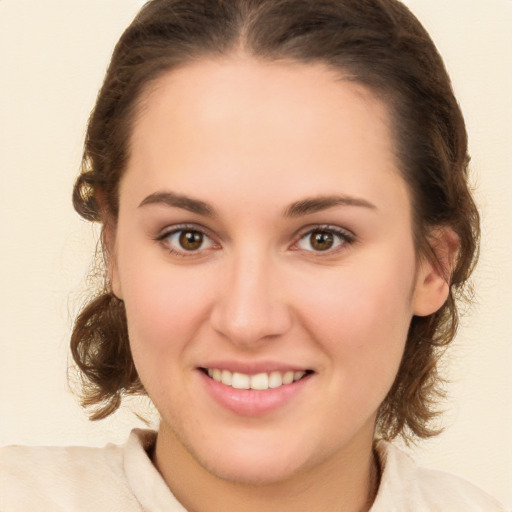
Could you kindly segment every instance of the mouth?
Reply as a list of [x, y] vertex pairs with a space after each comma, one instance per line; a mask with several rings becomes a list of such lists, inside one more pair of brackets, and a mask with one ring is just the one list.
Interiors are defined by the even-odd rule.
[[240, 390], [255, 390], [262, 391], [270, 389], [275, 389], [288, 386], [306, 378], [313, 373], [313, 370], [303, 370], [297, 371], [289, 370], [284, 372], [280, 371], [263, 372], [251, 375], [238, 372], [231, 372], [230, 370], [215, 368], [200, 368], [201, 371], [211, 379], [228, 387]]
[[254, 363], [226, 361], [213, 362], [197, 369], [208, 395], [221, 407], [241, 417], [261, 417], [297, 403], [298, 397], [303, 396], [311, 396], [311, 390], [316, 389], [312, 382], [316, 371], [302, 367], [293, 367], [270, 361]]

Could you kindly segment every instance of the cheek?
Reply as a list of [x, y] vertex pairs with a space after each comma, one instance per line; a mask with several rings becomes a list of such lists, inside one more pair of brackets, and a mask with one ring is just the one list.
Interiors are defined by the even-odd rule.
[[204, 277], [185, 272], [181, 269], [171, 270], [167, 262], [161, 268], [157, 265], [148, 265], [136, 272], [130, 272], [131, 277], [124, 280], [125, 301], [131, 350], [136, 369], [143, 384], [149, 395], [159, 410], [162, 410], [171, 398], [177, 411], [194, 398], [183, 392], [184, 376], [190, 376], [188, 370], [193, 363], [190, 359], [190, 349], [199, 338], [198, 334], [208, 316], [208, 300], [204, 293], [207, 288]]
[[[410, 281], [397, 278], [393, 282], [368, 272], [362, 275], [346, 275], [343, 280], [322, 289], [309, 287], [309, 292], [303, 304], [301, 320], [318, 347], [324, 352], [325, 370], [328, 379], [330, 392], [317, 402], [318, 414], [322, 414], [322, 407], [328, 406], [336, 417], [333, 423], [341, 428], [352, 429], [354, 422], [362, 424], [375, 414], [391, 388], [396, 377], [402, 357], [412, 314], [410, 310]], [[334, 403], [326, 403], [329, 397], [335, 397]]]
[[[180, 351], [185, 342], [193, 338], [207, 316], [209, 307], [208, 290], [212, 289], [208, 284], [208, 273], [201, 270], [169, 265], [166, 260], [146, 262], [142, 259], [133, 258], [123, 266], [121, 261], [120, 273], [127, 315], [130, 341], [135, 358], [143, 351], [148, 356], [163, 357], [164, 353]], [[133, 265], [132, 261], [137, 261], [138, 265]]]
[[372, 380], [393, 381], [402, 356], [412, 315], [411, 292], [415, 274], [414, 257], [412, 252], [410, 258], [400, 258], [388, 257], [387, 262], [382, 258], [374, 266], [370, 263], [340, 268], [338, 273], [330, 275], [328, 279], [307, 283], [302, 292], [294, 291], [302, 297], [299, 315], [303, 324], [311, 335], [324, 350], [352, 379], [362, 382], [366, 379]]

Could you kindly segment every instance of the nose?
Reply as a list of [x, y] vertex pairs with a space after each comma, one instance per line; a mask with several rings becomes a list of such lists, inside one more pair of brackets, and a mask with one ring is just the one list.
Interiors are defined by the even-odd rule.
[[225, 271], [219, 277], [220, 282], [219, 292], [211, 313], [211, 322], [214, 329], [229, 339], [231, 343], [248, 348], [260, 346], [264, 342], [284, 334], [290, 329], [292, 320], [290, 310], [285, 301], [282, 277], [277, 264], [269, 257], [254, 253], [236, 256], [226, 264]]

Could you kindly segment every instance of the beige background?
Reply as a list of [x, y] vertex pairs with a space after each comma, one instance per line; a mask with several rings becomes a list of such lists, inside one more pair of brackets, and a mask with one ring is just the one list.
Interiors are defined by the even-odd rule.
[[[134, 401], [108, 421], [89, 423], [69, 391], [66, 379], [68, 338], [73, 315], [83, 297], [85, 278], [95, 244], [95, 230], [79, 219], [71, 207], [70, 192], [80, 159], [84, 127], [115, 41], [143, 2], [132, 0], [0, 0], [0, 286], [0, 398], [1, 402], [0, 443], [101, 445], [108, 441], [122, 441], [131, 427], [142, 424], [134, 414], [140, 404]], [[512, 311], [512, 168], [512, 0], [408, 0], [408, 4], [431, 33], [447, 63], [468, 124], [474, 181], [483, 217], [484, 245], [476, 277], [477, 303], [464, 325], [446, 361], [451, 396], [444, 419], [447, 430], [442, 436], [413, 450], [421, 463], [454, 472], [471, 479], [512, 507], [512, 394], [510, 372], [512, 364], [510, 326]]]

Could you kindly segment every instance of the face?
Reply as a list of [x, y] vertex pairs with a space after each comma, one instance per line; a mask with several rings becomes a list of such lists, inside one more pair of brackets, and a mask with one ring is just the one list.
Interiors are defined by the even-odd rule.
[[247, 482], [279, 481], [297, 473], [344, 460], [372, 442], [377, 409], [395, 380], [412, 315], [427, 313], [433, 298], [428, 288], [430, 267], [419, 263], [414, 250], [408, 190], [395, 161], [386, 108], [364, 87], [341, 79], [320, 65], [270, 64], [235, 58], [231, 60], [198, 62], [162, 76], [146, 95], [134, 128], [130, 161], [120, 184], [120, 212], [116, 230], [112, 273], [113, 291], [125, 302], [133, 357], [142, 382], [162, 417], [159, 436], [182, 447], [192, 460], [221, 478]]

